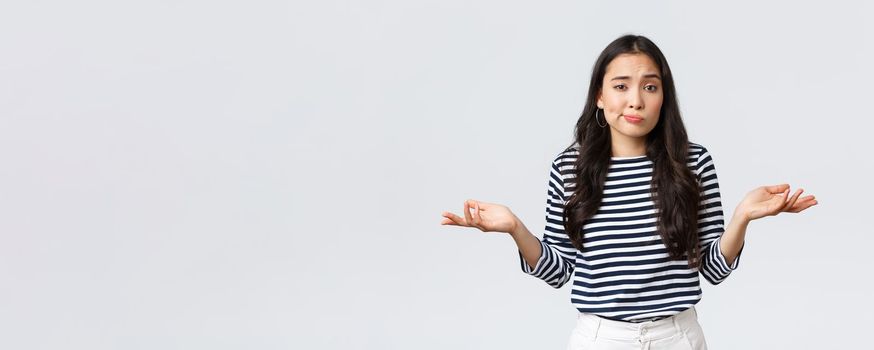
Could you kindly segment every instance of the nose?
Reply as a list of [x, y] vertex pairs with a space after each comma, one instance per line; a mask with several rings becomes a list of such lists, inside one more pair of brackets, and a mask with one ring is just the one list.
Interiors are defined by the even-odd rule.
[[628, 100], [629, 106], [630, 108], [635, 110], [642, 109], [643, 107], [643, 100], [640, 91], [635, 91], [631, 93], [630, 93], [628, 97], [629, 101]]

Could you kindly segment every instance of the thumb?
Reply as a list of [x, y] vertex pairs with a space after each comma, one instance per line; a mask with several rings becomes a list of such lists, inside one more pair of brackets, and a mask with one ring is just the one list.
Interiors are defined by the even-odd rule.
[[773, 194], [778, 194], [784, 192], [789, 188], [789, 184], [778, 184], [780, 185], [766, 186], [765, 190]]

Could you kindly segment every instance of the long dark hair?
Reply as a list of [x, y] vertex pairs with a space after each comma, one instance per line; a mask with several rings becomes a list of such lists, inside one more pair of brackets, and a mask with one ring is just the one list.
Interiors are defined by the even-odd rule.
[[653, 163], [651, 190], [657, 212], [656, 218], [658, 231], [672, 259], [681, 260], [686, 254], [689, 267], [696, 268], [700, 265], [700, 251], [697, 230], [697, 219], [699, 200], [699, 185], [696, 177], [687, 165], [689, 142], [686, 130], [682, 121], [671, 71], [663, 54], [653, 42], [644, 36], [625, 35], [610, 43], [602, 52], [594, 65], [585, 106], [575, 128], [575, 139], [570, 147], [579, 147], [579, 155], [574, 165], [575, 179], [568, 184], [574, 186], [573, 193], [567, 200], [563, 216], [565, 229], [574, 247], [583, 251], [583, 228], [586, 221], [595, 215], [601, 203], [611, 155], [611, 133], [609, 127], [603, 128], [596, 124], [597, 100], [608, 64], [620, 54], [644, 54], [650, 57], [660, 70], [663, 96], [659, 119], [655, 127], [646, 137], [646, 155]]

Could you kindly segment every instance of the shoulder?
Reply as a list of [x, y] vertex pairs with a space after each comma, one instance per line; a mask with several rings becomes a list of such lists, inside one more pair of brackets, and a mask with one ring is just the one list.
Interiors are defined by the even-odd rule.
[[690, 167], [694, 170], [696, 174], [700, 176], [704, 172], [710, 170], [714, 167], [711, 153], [704, 145], [690, 141], [689, 146], [688, 159]]
[[699, 159], [700, 156], [708, 152], [707, 148], [704, 146], [702, 144], [690, 141], [689, 144], [689, 155], [690, 159]]
[[576, 160], [580, 153], [578, 144], [568, 147], [557, 153], [554, 158], [553, 164], [557, 165], [569, 163], [573, 163]]
[[699, 143], [689, 141], [688, 155], [689, 161], [697, 164], [707, 160], [711, 156], [709, 150], [703, 145]]
[[578, 145], [574, 145], [566, 148], [554, 155], [551, 167], [551, 171], [553, 175], [559, 177], [559, 179], [563, 180], [574, 176], [575, 163], [580, 153]]

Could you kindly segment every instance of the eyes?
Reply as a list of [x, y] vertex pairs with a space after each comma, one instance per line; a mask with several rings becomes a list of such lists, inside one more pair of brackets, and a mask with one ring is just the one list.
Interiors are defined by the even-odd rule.
[[[652, 92], [657, 91], [658, 87], [658, 86], [653, 84], [649, 84], [645, 86], [644, 85], [644, 89]], [[626, 89], [626, 85], [624, 84], [619, 84], [614, 86], [614, 90], [615, 89], [622, 91]]]

